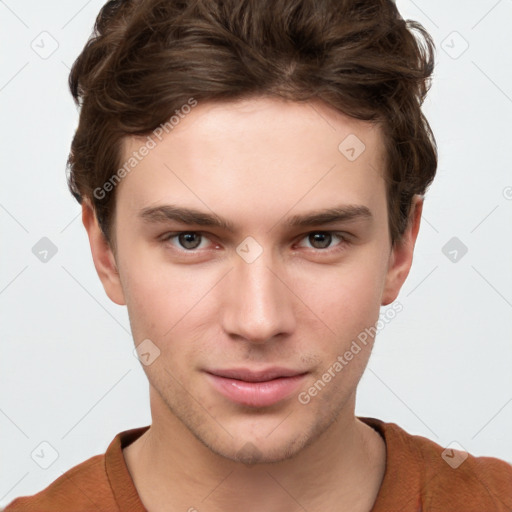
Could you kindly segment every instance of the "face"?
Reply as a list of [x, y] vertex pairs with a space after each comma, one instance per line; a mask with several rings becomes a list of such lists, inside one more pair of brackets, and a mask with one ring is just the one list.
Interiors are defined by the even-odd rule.
[[[178, 423], [210, 450], [232, 460], [269, 462], [287, 459], [317, 440], [343, 418], [352, 417], [356, 387], [367, 363], [373, 343], [371, 336], [355, 350], [353, 340], [377, 322], [381, 305], [394, 301], [409, 269], [418, 224], [397, 248], [391, 249], [388, 227], [382, 135], [378, 126], [349, 118], [319, 102], [302, 104], [264, 97], [235, 103], [199, 104], [186, 116], [117, 185], [115, 273], [113, 255], [104, 243], [92, 215], [84, 210], [84, 222], [89, 233], [96, 267], [111, 300], [127, 306], [135, 344], [142, 344], [149, 364], [143, 366], [150, 383], [153, 426]], [[126, 138], [124, 158], [128, 159], [147, 139]], [[227, 374], [231, 370], [245, 370], [248, 374]]]

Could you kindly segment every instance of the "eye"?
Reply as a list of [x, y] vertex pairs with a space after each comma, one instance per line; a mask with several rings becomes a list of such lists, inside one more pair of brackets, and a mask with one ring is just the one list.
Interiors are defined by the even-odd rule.
[[[212, 242], [204, 233], [192, 231], [185, 231], [181, 232], [167, 233], [160, 238], [163, 243], [171, 245], [172, 248], [178, 251], [191, 253], [195, 252], [199, 252], [199, 249], [208, 249], [208, 241]], [[350, 243], [348, 235], [344, 233], [325, 231], [317, 231], [304, 234], [301, 240], [304, 240], [310, 244], [305, 246], [299, 243], [299, 246], [323, 252], [333, 251], [337, 249], [342, 249]], [[337, 244], [332, 243], [338, 240]]]
[[[169, 243], [178, 249], [187, 251], [191, 252], [196, 249], [200, 248], [201, 242], [206, 239], [202, 233], [196, 232], [191, 231], [189, 232], [169, 233], [163, 236], [161, 239], [164, 242]], [[179, 245], [179, 247], [172, 243], [172, 239], [176, 239]]]
[[341, 243], [337, 244], [338, 247], [343, 246], [349, 243], [347, 237], [342, 233], [333, 232], [325, 231], [320, 231], [316, 232], [313, 232], [306, 234], [304, 239], [308, 241], [311, 245], [311, 248], [320, 250], [331, 249], [337, 246], [331, 246], [331, 242], [336, 239], [341, 240]]

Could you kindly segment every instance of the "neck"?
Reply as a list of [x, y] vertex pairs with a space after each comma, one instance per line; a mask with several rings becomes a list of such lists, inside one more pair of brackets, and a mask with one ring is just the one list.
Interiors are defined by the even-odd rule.
[[[249, 512], [262, 511], [344, 510], [367, 512], [374, 503], [384, 475], [386, 455], [384, 442], [378, 433], [354, 416], [354, 400], [349, 404], [323, 433], [291, 458], [279, 462], [248, 465], [222, 457], [200, 442], [185, 425], [166, 409], [167, 414], [154, 415], [151, 428], [123, 451], [128, 468], [143, 504], [149, 512], [168, 510], [227, 512], [242, 510]], [[158, 412], [159, 407], [152, 407], [153, 413]]]

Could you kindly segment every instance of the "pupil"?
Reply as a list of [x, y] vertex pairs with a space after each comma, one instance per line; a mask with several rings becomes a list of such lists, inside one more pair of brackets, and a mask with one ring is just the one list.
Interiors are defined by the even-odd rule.
[[312, 235], [309, 236], [313, 239], [312, 245], [315, 247], [315, 243], [319, 242], [320, 243], [320, 247], [316, 247], [317, 248], [325, 248], [329, 246], [331, 241], [332, 237], [330, 234], [326, 233], [316, 233]]

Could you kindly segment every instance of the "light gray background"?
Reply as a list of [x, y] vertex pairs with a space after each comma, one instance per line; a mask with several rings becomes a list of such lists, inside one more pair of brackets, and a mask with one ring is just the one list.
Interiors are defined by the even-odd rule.
[[[1, 152], [0, 224], [1, 232], [0, 272], [1, 393], [0, 398], [0, 505], [5, 505], [17, 496], [36, 493], [74, 465], [104, 450], [119, 431], [149, 424], [148, 384], [133, 349], [126, 309], [109, 302], [95, 272], [78, 205], [65, 188], [65, 163], [78, 116], [66, 86], [69, 68], [85, 43], [103, 0], [47, 2], [0, 0], [0, 64]], [[411, 433], [423, 435], [446, 447], [454, 440], [474, 455], [489, 455], [512, 461], [512, 159], [510, 138], [512, 117], [512, 0], [397, 1], [404, 17], [418, 20], [431, 32], [437, 44], [437, 65], [432, 89], [425, 110], [437, 137], [440, 153], [439, 175], [428, 193], [412, 271], [398, 299], [405, 309], [381, 333], [359, 389], [357, 414], [395, 422]], [[59, 251], [44, 264], [31, 251], [42, 237], [48, 237]], [[441, 250], [455, 236], [469, 249], [454, 263]], [[46, 470], [39, 466], [52, 462], [52, 450], [41, 442], [48, 442], [59, 456]]]

